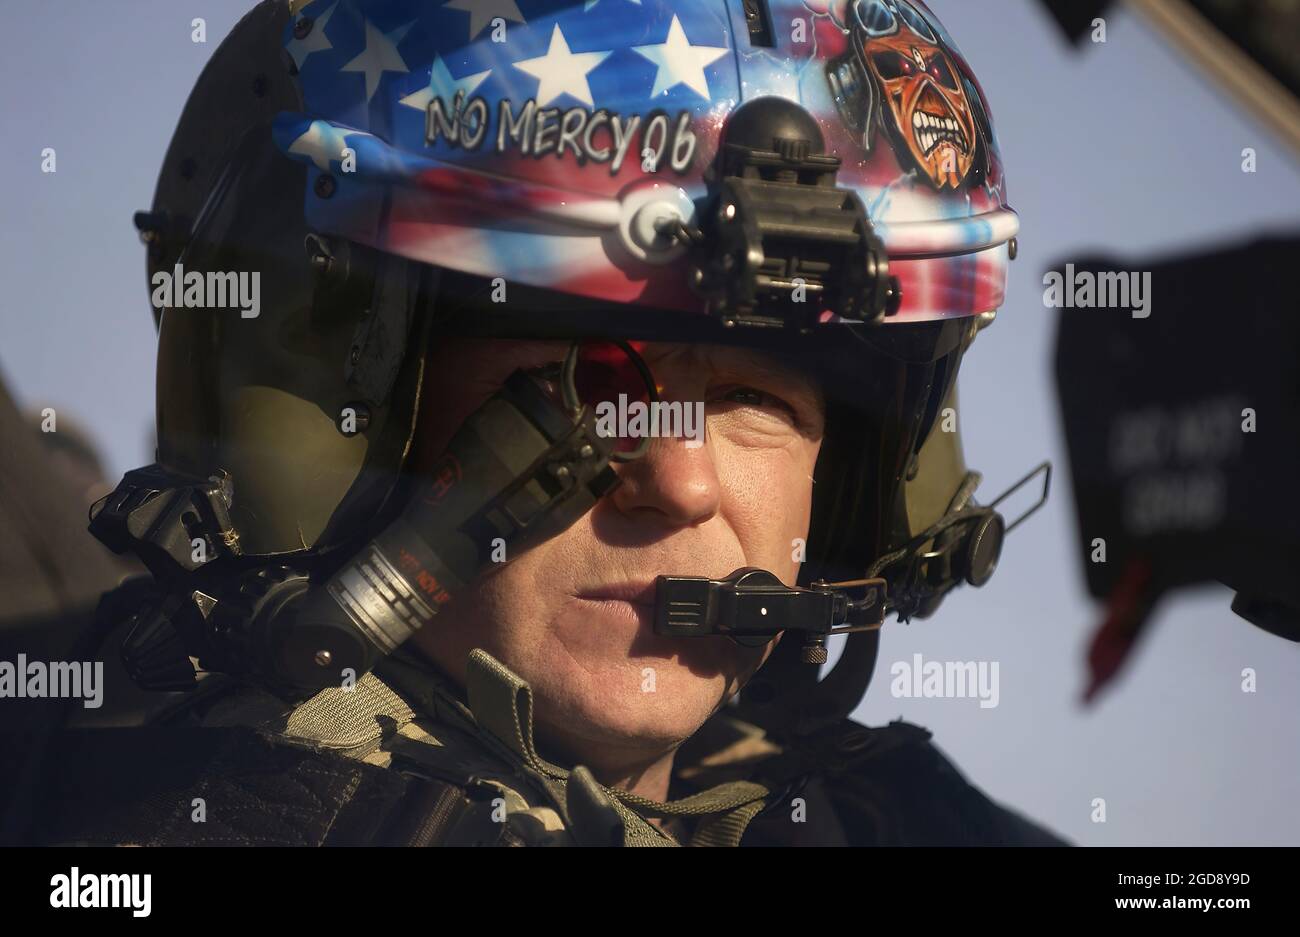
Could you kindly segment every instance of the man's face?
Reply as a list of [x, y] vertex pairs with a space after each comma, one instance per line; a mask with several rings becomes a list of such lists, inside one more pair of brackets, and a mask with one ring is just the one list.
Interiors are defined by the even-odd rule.
[[[660, 574], [724, 576], [745, 565], [765, 568], [792, 585], [796, 578], [795, 541], [808, 535], [814, 469], [824, 428], [824, 405], [816, 382], [760, 352], [716, 346], [651, 344], [642, 351], [665, 401], [704, 404], [705, 444], [655, 437], [644, 458], [615, 467], [622, 483], [564, 533], [511, 557], [455, 597], [414, 641], [450, 674], [463, 681], [465, 657], [472, 648], [484, 648], [532, 685], [540, 739], [568, 756], [592, 764], [670, 748], [691, 736], [757, 669], [771, 648], [745, 648], [724, 637], [676, 639], [653, 634], [654, 580]], [[561, 360], [566, 344], [462, 339], [443, 342], [429, 354], [415, 467], [432, 467], [463, 420], [498, 389], [508, 374]]]

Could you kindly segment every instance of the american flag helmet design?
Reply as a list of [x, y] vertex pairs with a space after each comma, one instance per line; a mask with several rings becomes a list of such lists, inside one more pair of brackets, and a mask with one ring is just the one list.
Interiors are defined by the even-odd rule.
[[[655, 221], [673, 214], [689, 225], [703, 208], [727, 116], [746, 101], [773, 95], [795, 101], [817, 119], [829, 153], [842, 160], [837, 183], [858, 193], [902, 287], [902, 307], [886, 322], [905, 323], [969, 316], [998, 309], [1003, 300], [1010, 243], [1019, 225], [1007, 203], [1002, 167], [985, 100], [971, 69], [937, 19], [916, 0], [655, 0], [315, 0], [297, 5], [282, 39], [301, 90], [302, 111], [280, 113], [272, 130], [279, 150], [309, 166], [304, 208], [311, 227], [411, 259], [465, 272], [619, 303], [701, 311], [705, 302], [690, 288], [683, 246], [656, 235]], [[759, 34], [746, 14], [757, 7], [763, 18]]]

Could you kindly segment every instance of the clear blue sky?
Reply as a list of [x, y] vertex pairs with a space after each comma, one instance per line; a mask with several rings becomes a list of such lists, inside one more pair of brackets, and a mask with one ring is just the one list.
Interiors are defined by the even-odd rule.
[[[961, 410], [968, 461], [986, 474], [987, 496], [1045, 457], [1056, 460], [1059, 480], [1051, 505], [1012, 536], [992, 584], [954, 596], [935, 620], [886, 628], [877, 680], [859, 714], [873, 723], [901, 717], [928, 726], [969, 777], [992, 794], [1082, 843], [1300, 844], [1300, 813], [1293, 804], [1300, 764], [1295, 719], [1300, 710], [1300, 652], [1231, 615], [1227, 590], [1211, 588], [1169, 601], [1127, 673], [1093, 711], [1079, 709], [1084, 645], [1099, 612], [1086, 597], [1070, 542], [1073, 518], [1050, 366], [1054, 316], [1042, 307], [1041, 273], [1051, 264], [1100, 250], [1143, 258], [1271, 230], [1300, 229], [1300, 171], [1273, 139], [1202, 82], [1136, 18], [1118, 12], [1109, 19], [1107, 43], [1071, 52], [1032, 0], [931, 0], [981, 77], [1003, 145], [1011, 199], [1024, 223], [1007, 306], [975, 345], [963, 370]], [[64, 408], [83, 420], [102, 447], [113, 475], [147, 462], [153, 400], [153, 337], [141, 248], [131, 225], [131, 212], [149, 205], [162, 156], [186, 95], [208, 55], [250, 3], [231, 0], [68, 0], [29, 6], [0, 32], [0, 76], [5, 144], [0, 150], [0, 255], [5, 287], [0, 313], [0, 370], [26, 406]], [[972, 700], [894, 700], [888, 693], [888, 666], [918, 651], [927, 659], [999, 661], [1001, 705], [985, 711]], [[1248, 665], [1259, 672], [1259, 693], [1241, 694], [1239, 671]], [[58, 151], [58, 174], [39, 172], [39, 151], [49, 145]], [[1250, 145], [1259, 151], [1258, 174], [1240, 173], [1240, 151]], [[190, 42], [190, 20], [206, 18], [209, 44]], [[1090, 823], [1091, 801], [1106, 798], [1108, 822]]]

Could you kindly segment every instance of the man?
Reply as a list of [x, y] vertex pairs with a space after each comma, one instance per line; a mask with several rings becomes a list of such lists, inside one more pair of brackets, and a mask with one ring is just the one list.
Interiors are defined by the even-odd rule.
[[[122, 648], [127, 675], [158, 700], [133, 714], [144, 730], [52, 733], [15, 802], [35, 802], [25, 836], [56, 842], [700, 845], [1057, 842], [969, 786], [913, 725], [866, 729], [846, 719], [869, 683], [883, 616], [929, 615], [958, 580], [982, 585], [998, 561], [1003, 519], [977, 503], [953, 433], [938, 429], [964, 352], [1000, 304], [1016, 218], [1006, 205], [996, 144], [975, 79], [932, 13], [911, 0], [735, 5], [729, 17], [694, 3], [455, 3], [267, 2], [249, 14], [213, 58], [179, 123], [152, 212], [140, 216], [160, 323], [158, 464], [128, 475], [92, 521], [92, 532], [113, 548], [138, 553], [154, 576], [106, 598], [96, 636]], [[849, 635], [838, 665], [818, 681], [829, 636]]]
[[[799, 574], [794, 545], [807, 537], [814, 471], [825, 425], [821, 392], [814, 379], [758, 352], [724, 346], [651, 345], [644, 356], [666, 400], [701, 401], [706, 415], [705, 444], [694, 447], [688, 439], [654, 439], [645, 457], [619, 468], [620, 485], [568, 529], [481, 577], [439, 614], [439, 627], [419, 630], [413, 642], [462, 686], [468, 653], [480, 647], [526, 678], [540, 702], [535, 725], [568, 760], [587, 765], [604, 782], [655, 800], [666, 800], [674, 751], [744, 684], [766, 657], [767, 647], [744, 647], [724, 637], [677, 639], [653, 634], [654, 577], [689, 568], [718, 579], [746, 565], [772, 570], [792, 584]], [[483, 401], [459, 379], [463, 373], [489, 374], [563, 353], [544, 344], [453, 343], [438, 350], [460, 363], [455, 371], [435, 360], [426, 397], [444, 403], [423, 428], [422, 454], [441, 454], [445, 427], [454, 427]]]

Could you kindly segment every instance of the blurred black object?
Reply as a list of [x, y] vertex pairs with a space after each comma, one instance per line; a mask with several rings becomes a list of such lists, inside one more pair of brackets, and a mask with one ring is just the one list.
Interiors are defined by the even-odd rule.
[[1040, 0], [1056, 20], [1070, 41], [1076, 43], [1091, 30], [1094, 19], [1103, 15], [1112, 4], [1112, 0]]
[[[1188, 59], [1235, 98], [1300, 154], [1300, 3], [1295, 0], [1128, 0], [1127, 6], [1137, 12]], [[1040, 0], [1075, 45], [1091, 32], [1092, 23], [1112, 6], [1111, 0]]]
[[[1209, 28], [1266, 70], [1295, 96], [1300, 97], [1300, 4], [1283, 0], [1145, 0], [1135, 6], [1158, 6], [1167, 11], [1166, 16], [1187, 22], [1194, 16], [1198, 18], [1195, 29]], [[1096, 18], [1105, 14], [1113, 6], [1113, 0], [1040, 0], [1071, 42], [1076, 44], [1089, 33]]]
[[1295, 96], [1300, 98], [1300, 5], [1292, 0], [1182, 0], [1198, 13], [1229, 41], [1265, 69]]
[[1300, 642], [1300, 286], [1300, 239], [1298, 235], [1156, 263], [1096, 259], [1073, 262], [1074, 272], [1151, 271], [1148, 318], [1135, 318], [1128, 309], [1062, 309], [1056, 349], [1056, 372], [1076, 501], [1079, 548], [1090, 593], [1108, 599], [1109, 613], [1091, 648], [1092, 695], [1117, 671], [1161, 594], [1174, 587], [1218, 580], [1238, 592], [1233, 611], [1270, 632]]

